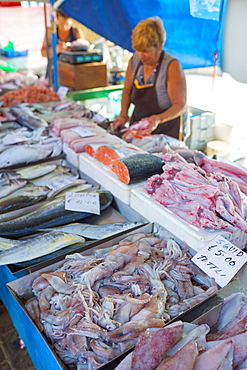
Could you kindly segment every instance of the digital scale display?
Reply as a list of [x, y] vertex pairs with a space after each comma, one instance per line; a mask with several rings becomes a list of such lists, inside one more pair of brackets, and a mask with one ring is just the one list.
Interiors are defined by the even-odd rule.
[[64, 51], [59, 55], [59, 60], [65, 62], [73, 64], [78, 64], [94, 62], [101, 62], [103, 59], [103, 57], [101, 53], [95, 52], [72, 51], [66, 51], [68, 50]]

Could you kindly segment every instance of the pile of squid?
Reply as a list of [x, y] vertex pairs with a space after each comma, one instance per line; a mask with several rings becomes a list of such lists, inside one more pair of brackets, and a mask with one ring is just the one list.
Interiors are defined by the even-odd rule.
[[[220, 312], [216, 324], [211, 328], [203, 319], [203, 315], [199, 320], [200, 324], [190, 323], [179, 321], [168, 325], [160, 329], [147, 330], [140, 335], [134, 351], [124, 358], [115, 370], [180, 370], [235, 370], [246, 369], [247, 363], [247, 345], [246, 347], [247, 333], [246, 323], [247, 317], [247, 298], [240, 292], [236, 292], [225, 298], [221, 306]], [[217, 316], [213, 309], [210, 313], [212, 323]]]
[[183, 248], [171, 238], [164, 238], [161, 234], [138, 232], [125, 237], [109, 248], [97, 249], [88, 255], [84, 255], [77, 253], [67, 256], [61, 266], [54, 271], [42, 273], [33, 280], [32, 287], [35, 297], [25, 303], [25, 307], [40, 331], [48, 337], [52, 346], [62, 361], [72, 369], [96, 369], [113, 359], [128, 349], [134, 346], [141, 332], [149, 328], [161, 328], [174, 317], [206, 299], [218, 290], [214, 280], [205, 275], [191, 260], [191, 255], [187, 247]]

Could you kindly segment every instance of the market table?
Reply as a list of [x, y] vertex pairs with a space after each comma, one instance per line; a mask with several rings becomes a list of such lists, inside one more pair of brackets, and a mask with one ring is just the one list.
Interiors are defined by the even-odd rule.
[[110, 92], [122, 90], [123, 89], [123, 85], [110, 85], [108, 86], [102, 87], [89, 89], [77, 90], [72, 90], [68, 91], [67, 96], [71, 99], [75, 101], [83, 101], [91, 99], [108, 97], [108, 95]]

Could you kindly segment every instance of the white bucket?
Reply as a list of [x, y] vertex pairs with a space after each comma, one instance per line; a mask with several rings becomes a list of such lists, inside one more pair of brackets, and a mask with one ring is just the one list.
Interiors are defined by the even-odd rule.
[[218, 140], [214, 140], [207, 143], [205, 151], [206, 155], [208, 156], [219, 155], [217, 156], [228, 158], [230, 155], [231, 149], [231, 145], [227, 142]]

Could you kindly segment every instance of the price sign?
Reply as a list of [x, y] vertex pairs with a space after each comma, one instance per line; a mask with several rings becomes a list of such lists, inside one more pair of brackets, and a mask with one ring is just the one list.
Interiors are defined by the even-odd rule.
[[64, 86], [60, 86], [57, 91], [58, 97], [59, 95], [60, 100], [64, 99], [69, 89], [69, 88]]
[[[80, 183], [80, 179], [77, 179], [77, 177], [71, 177], [67, 176], [65, 177], [61, 177], [53, 180], [47, 183], [47, 186], [51, 189], [55, 191], [57, 191], [68, 185], [78, 183]], [[81, 182], [84, 183], [84, 182], [85, 181]]]
[[121, 147], [119, 150], [126, 156], [134, 155], [140, 153], [138, 150], [133, 149], [126, 147]]
[[84, 212], [92, 213], [95, 214], [100, 215], [100, 206], [99, 193], [81, 193], [67, 192], [66, 194], [65, 205], [65, 209], [73, 211]]
[[76, 126], [78, 127], [71, 128], [70, 130], [75, 132], [79, 134], [82, 137], [87, 137], [94, 136], [97, 134], [94, 131], [87, 128]]
[[101, 123], [105, 121], [106, 119], [107, 118], [103, 116], [99, 113], [97, 113], [91, 118], [94, 120], [98, 122], [99, 123]]
[[191, 260], [204, 271], [208, 276], [213, 277], [218, 284], [222, 287], [228, 284], [228, 283], [238, 271], [247, 261], [247, 254], [227, 240], [221, 236], [217, 236], [205, 247], [196, 254]]

